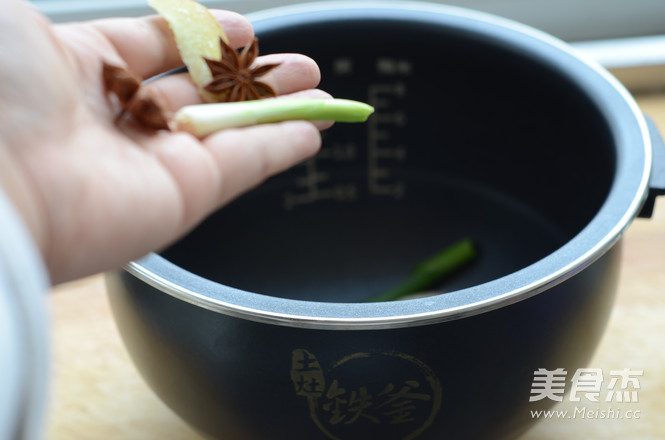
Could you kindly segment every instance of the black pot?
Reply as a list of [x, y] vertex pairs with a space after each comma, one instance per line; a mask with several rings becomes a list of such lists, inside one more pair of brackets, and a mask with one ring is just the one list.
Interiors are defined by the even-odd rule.
[[[654, 197], [665, 188], [663, 162], [652, 172], [652, 143], [658, 142], [656, 154], [665, 155], [665, 150], [630, 96], [615, 79], [559, 41], [518, 24], [464, 10], [419, 4], [359, 4], [293, 7], [254, 16], [262, 52], [302, 52], [316, 59], [323, 72], [322, 88], [339, 97], [366, 100], [378, 110], [365, 125], [337, 125], [325, 133], [323, 149], [316, 159], [274, 178], [217, 213], [181, 241], [160, 254], [152, 254], [108, 276], [109, 294], [118, 326], [132, 358], [151, 387], [177, 413], [207, 437], [222, 439], [512, 439], [532, 425], [531, 412], [555, 404], [550, 398], [529, 402], [536, 369], [573, 371], [586, 366], [605, 327], [617, 283], [621, 235], [640, 211], [649, 216]], [[474, 239], [481, 255], [429, 298], [377, 303], [359, 302], [400, 282], [416, 263], [464, 236]]]

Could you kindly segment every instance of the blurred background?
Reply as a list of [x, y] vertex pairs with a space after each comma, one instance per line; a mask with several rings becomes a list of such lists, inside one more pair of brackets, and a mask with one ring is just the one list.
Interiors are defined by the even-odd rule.
[[[473, 9], [490, 13], [526, 24], [551, 34], [574, 45], [599, 62], [616, 76], [633, 92], [651, 92], [665, 90], [665, 1], [658, 0], [475, 0], [451, 0], [434, 2]], [[114, 16], [135, 16], [153, 13], [144, 0], [31, 0], [34, 4], [55, 22], [64, 22]], [[208, 7], [232, 10], [244, 14], [277, 7], [306, 3], [302, 0], [200, 0]], [[395, 0], [382, 0], [388, 2]]]
[[[665, 34], [665, 3], [661, 0], [501, 0], [451, 0], [443, 2], [436, 2], [479, 10], [510, 18], [535, 27], [568, 41], [577, 41]], [[86, 19], [103, 16], [128, 16], [145, 14], [151, 12], [144, 0], [32, 0], [35, 4], [56, 22]], [[303, 3], [302, 0], [204, 0], [200, 2], [210, 7], [233, 10], [244, 14], [264, 9], [293, 4]]]

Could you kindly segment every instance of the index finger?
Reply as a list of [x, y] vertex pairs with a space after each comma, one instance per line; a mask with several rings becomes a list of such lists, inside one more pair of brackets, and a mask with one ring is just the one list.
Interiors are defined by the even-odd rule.
[[[119, 18], [101, 19], [93, 22], [93, 26], [105, 36], [115, 48], [118, 53], [125, 61], [129, 70], [142, 78], [148, 78], [183, 65], [172, 33], [165, 19], [157, 15], [137, 18]], [[210, 10], [221, 24], [233, 47], [243, 47], [253, 40], [254, 33], [251, 25], [248, 20], [239, 14], [230, 11]]]

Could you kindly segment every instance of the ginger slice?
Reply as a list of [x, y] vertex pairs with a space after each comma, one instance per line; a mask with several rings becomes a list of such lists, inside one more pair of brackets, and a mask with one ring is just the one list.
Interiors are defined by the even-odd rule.
[[203, 89], [212, 79], [212, 75], [204, 59], [221, 60], [220, 37], [228, 44], [228, 39], [220, 24], [205, 6], [193, 0], [147, 0], [149, 5], [166, 20], [173, 33], [180, 55], [200, 93], [203, 99], [208, 102], [219, 101], [218, 97]]

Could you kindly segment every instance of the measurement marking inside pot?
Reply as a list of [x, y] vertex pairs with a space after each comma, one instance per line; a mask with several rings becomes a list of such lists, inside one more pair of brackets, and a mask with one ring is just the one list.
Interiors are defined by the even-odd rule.
[[331, 159], [337, 161], [342, 161], [347, 160], [352, 161], [356, 159], [358, 151], [356, 144], [352, 142], [341, 143], [337, 142], [339, 143], [334, 143], [328, 147], [321, 150], [318, 155], [318, 159]]
[[405, 183], [400, 180], [391, 180], [392, 173], [386, 161], [390, 160], [399, 162], [406, 160], [406, 146], [391, 143], [393, 128], [403, 128], [407, 122], [406, 114], [399, 110], [395, 110], [395, 100], [406, 96], [406, 85], [400, 82], [391, 84], [373, 84], [368, 87], [368, 101], [375, 109], [375, 115], [368, 120], [368, 140], [367, 144], [368, 162], [368, 187], [369, 193], [374, 195], [391, 196], [397, 199], [403, 198], [405, 191]]
[[353, 142], [346, 143], [334, 143], [328, 148], [324, 149], [315, 157], [307, 161], [302, 165], [305, 171], [304, 175], [296, 179], [295, 186], [305, 191], [296, 193], [288, 191], [284, 194], [283, 207], [286, 211], [293, 209], [297, 206], [315, 202], [321, 200], [333, 200], [341, 202], [353, 201], [357, 198], [358, 192], [357, 186], [352, 183], [341, 183], [326, 187], [324, 186], [330, 179], [329, 173], [320, 171], [318, 166], [321, 160], [346, 161], [353, 161], [357, 156], [357, 147]]

